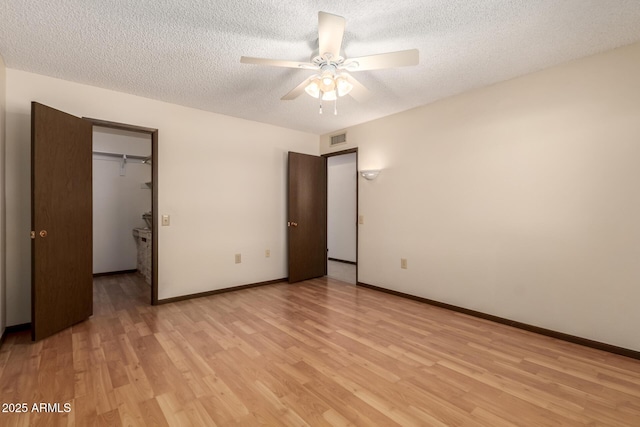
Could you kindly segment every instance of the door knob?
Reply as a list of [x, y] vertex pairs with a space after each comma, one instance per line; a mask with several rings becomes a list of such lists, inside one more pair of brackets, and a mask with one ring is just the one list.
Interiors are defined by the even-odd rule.
[[47, 237], [47, 233], [48, 234], [46, 230], [41, 230], [39, 233], [40, 237], [44, 238]]

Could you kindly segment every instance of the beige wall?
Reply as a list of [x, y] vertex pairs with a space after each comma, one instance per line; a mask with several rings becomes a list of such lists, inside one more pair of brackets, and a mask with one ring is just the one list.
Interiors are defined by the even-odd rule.
[[5, 331], [6, 321], [6, 238], [5, 234], [6, 230], [5, 219], [6, 206], [5, 199], [5, 132], [6, 84], [6, 68], [2, 57], [0, 54], [0, 336]]
[[[384, 118], [348, 129], [348, 147], [358, 146], [360, 169], [384, 168], [376, 181], [360, 180], [359, 209], [365, 220], [359, 232], [359, 281], [638, 351], [640, 343], [640, 205], [640, 44], [635, 44]], [[321, 136], [321, 152], [328, 152], [329, 135]], [[400, 258], [408, 258], [408, 270], [400, 270]]]
[[[171, 214], [171, 226], [159, 228], [159, 299], [167, 298], [286, 277], [285, 176], [287, 150], [318, 155], [318, 136], [306, 133], [211, 113], [11, 69], [7, 69], [7, 248], [7, 291], [8, 325], [30, 322], [30, 199], [29, 153], [30, 149], [30, 101], [37, 101], [71, 114], [159, 129], [159, 214]], [[242, 264], [234, 264], [235, 253], [242, 253]], [[265, 249], [271, 249], [271, 258], [265, 258]]]

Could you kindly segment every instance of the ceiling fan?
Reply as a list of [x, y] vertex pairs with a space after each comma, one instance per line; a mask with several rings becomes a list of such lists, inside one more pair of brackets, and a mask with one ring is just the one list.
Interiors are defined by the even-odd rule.
[[[293, 100], [305, 92], [311, 96], [320, 100], [320, 114], [322, 114], [322, 100], [331, 101], [348, 94], [360, 102], [366, 100], [370, 95], [369, 91], [348, 72], [364, 71], [414, 65], [418, 65], [419, 55], [418, 49], [413, 49], [352, 58], [347, 58], [341, 54], [341, 50], [345, 26], [345, 18], [325, 12], [318, 12], [318, 51], [313, 53], [309, 62], [302, 62], [241, 56], [241, 63], [263, 65], [290, 68], [314, 70], [315, 73], [281, 98], [283, 100]], [[334, 104], [334, 114], [338, 113]]]

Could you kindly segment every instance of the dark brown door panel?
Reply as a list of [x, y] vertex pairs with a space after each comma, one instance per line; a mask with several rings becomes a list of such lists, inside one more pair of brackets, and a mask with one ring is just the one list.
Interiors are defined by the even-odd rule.
[[327, 237], [326, 233], [327, 211], [327, 202], [326, 197], [327, 191], [326, 158], [298, 153], [289, 152], [288, 159], [288, 250], [289, 282], [292, 283], [312, 278], [326, 275]]
[[92, 123], [38, 103], [32, 102], [32, 231], [32, 339], [39, 340], [60, 331], [91, 316], [93, 308], [92, 281]]

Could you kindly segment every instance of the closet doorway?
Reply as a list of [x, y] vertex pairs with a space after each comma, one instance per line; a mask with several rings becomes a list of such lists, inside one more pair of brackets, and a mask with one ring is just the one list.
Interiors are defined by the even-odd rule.
[[93, 123], [92, 163], [93, 181], [93, 276], [128, 274], [136, 275], [135, 280], [139, 282], [144, 281], [149, 287], [149, 301], [153, 304], [157, 304], [157, 225], [156, 221], [157, 189], [157, 130], [91, 119], [87, 119]]
[[[157, 159], [158, 130], [77, 117], [34, 101], [31, 105], [31, 322], [32, 340], [40, 340], [85, 320], [93, 314], [93, 254], [92, 150], [93, 126], [147, 133], [151, 136], [151, 167], [152, 233], [157, 236], [157, 209], [158, 203], [157, 178], [158, 174]], [[157, 304], [158, 300], [158, 238], [152, 240], [152, 259], [150, 295], [150, 304]]]

